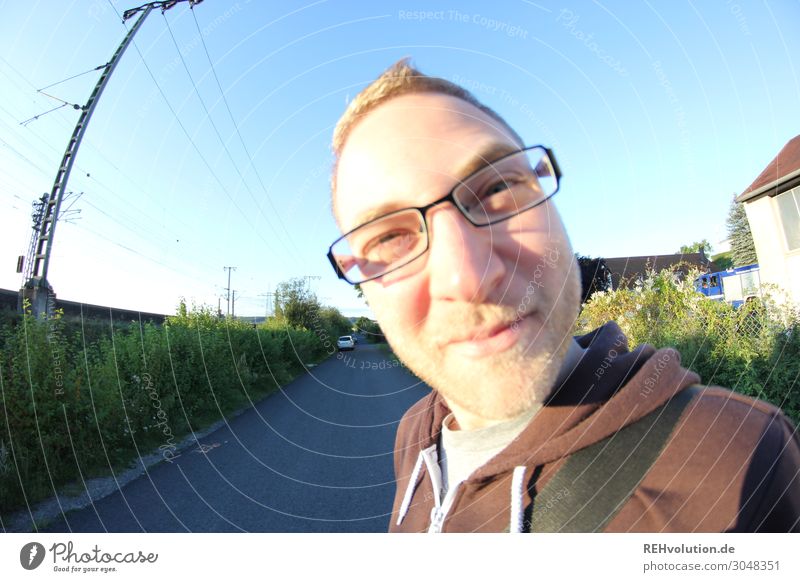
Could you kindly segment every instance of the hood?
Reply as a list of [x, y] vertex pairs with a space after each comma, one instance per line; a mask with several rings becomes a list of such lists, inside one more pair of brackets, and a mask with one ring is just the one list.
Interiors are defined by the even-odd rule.
[[[672, 348], [657, 349], [645, 344], [629, 352], [626, 337], [616, 323], [610, 322], [588, 334], [575, 338], [584, 352], [577, 366], [561, 385], [557, 386], [546, 403], [523, 432], [503, 451], [473, 474], [469, 480], [489, 479], [498, 474], [510, 471], [519, 466], [538, 466], [555, 461], [605, 438], [656, 409], [681, 390], [700, 381], [699, 375], [680, 367], [680, 354]], [[408, 411], [417, 417], [413, 424], [419, 432], [415, 441], [423, 450], [437, 442], [444, 418], [449, 412], [447, 405], [435, 391]]]

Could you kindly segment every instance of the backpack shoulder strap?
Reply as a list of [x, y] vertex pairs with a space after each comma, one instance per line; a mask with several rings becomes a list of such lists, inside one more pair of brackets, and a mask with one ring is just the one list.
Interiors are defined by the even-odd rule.
[[531, 532], [597, 532], [603, 530], [633, 493], [661, 453], [686, 406], [701, 390], [701, 386], [690, 386], [672, 397], [668, 402], [642, 418], [606, 438], [569, 456], [562, 467], [534, 498], [530, 516]]

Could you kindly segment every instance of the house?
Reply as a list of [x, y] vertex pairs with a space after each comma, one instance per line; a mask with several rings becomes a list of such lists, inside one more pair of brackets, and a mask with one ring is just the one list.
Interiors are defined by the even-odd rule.
[[705, 252], [695, 253], [608, 258], [604, 259], [605, 265], [611, 274], [612, 289], [617, 289], [621, 287], [628, 287], [645, 278], [648, 271], [660, 271], [666, 269], [671, 269], [681, 278], [685, 277], [691, 267], [696, 267], [702, 272], [717, 271], [716, 265], [706, 257]]
[[761, 282], [776, 285], [786, 293], [787, 299], [800, 306], [800, 134], [788, 142], [748, 188], [736, 198], [737, 202], [743, 203], [752, 234], [760, 268]]

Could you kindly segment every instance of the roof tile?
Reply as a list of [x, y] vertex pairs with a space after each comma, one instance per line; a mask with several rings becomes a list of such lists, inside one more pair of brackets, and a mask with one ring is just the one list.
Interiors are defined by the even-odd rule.
[[800, 134], [791, 139], [781, 150], [777, 155], [766, 167], [755, 180], [741, 195], [743, 197], [747, 194], [774, 182], [800, 169]]

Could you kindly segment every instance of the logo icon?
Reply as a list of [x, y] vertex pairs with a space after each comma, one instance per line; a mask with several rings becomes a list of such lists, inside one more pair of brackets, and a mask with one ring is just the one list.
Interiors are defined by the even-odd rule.
[[20, 552], [20, 562], [23, 568], [27, 570], [33, 570], [40, 566], [45, 557], [45, 549], [43, 545], [37, 542], [30, 542], [23, 546]]

